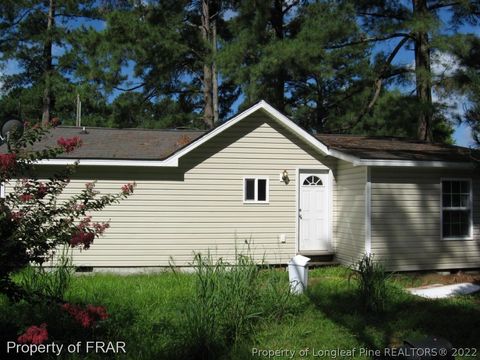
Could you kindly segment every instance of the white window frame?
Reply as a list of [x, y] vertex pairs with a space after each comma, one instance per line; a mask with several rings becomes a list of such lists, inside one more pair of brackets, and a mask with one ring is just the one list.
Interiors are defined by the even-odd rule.
[[[442, 240], [450, 241], [451, 240], [473, 240], [473, 197], [472, 178], [441, 178], [440, 182], [440, 235]], [[443, 210], [469, 210], [469, 222], [470, 220], [469, 229], [469, 234], [466, 236], [455, 236], [443, 237]], [[443, 207], [443, 181], [464, 181], [469, 183], [469, 196], [468, 207]]]
[[5, 184], [2, 182], [0, 182], [0, 198], [5, 198], [6, 194], [5, 193]]
[[[243, 179], [242, 183], [243, 187], [243, 203], [246, 204], [268, 204], [269, 202], [269, 177], [263, 176], [244, 176]], [[255, 180], [254, 195], [254, 200], [247, 200], [246, 197], [246, 182], [247, 178], [249, 180]], [[261, 180], [266, 180], [266, 200], [258, 200], [258, 181]]]

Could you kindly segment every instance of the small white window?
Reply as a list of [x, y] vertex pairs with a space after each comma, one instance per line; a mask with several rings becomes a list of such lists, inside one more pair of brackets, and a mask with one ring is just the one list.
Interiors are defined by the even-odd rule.
[[0, 183], [0, 198], [5, 198], [5, 188], [4, 183]]
[[245, 177], [243, 181], [243, 192], [244, 194], [243, 199], [245, 203], [268, 203], [269, 199], [269, 182], [268, 178], [260, 177]]
[[445, 180], [442, 180], [442, 196], [441, 200], [442, 204], [442, 239], [469, 239], [472, 235], [472, 205], [471, 182], [470, 180], [449, 179]]

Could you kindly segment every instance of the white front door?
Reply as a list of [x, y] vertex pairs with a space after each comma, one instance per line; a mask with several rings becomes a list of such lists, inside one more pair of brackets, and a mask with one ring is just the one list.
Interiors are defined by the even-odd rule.
[[329, 223], [330, 203], [329, 191], [330, 187], [328, 172], [301, 171], [299, 175], [299, 205], [298, 209], [299, 225], [299, 251], [330, 251], [331, 247]]

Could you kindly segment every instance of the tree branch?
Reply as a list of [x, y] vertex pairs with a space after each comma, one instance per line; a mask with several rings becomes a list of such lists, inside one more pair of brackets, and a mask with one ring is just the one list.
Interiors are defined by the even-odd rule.
[[373, 107], [380, 96], [383, 83], [383, 80], [388, 77], [387, 72], [393, 60], [400, 50], [411, 37], [404, 37], [396, 46], [390, 54], [383, 65], [380, 73], [374, 83], [374, 92], [373, 96], [371, 100], [368, 104], [359, 114], [353, 123], [347, 127], [342, 129], [341, 132], [352, 128], [358, 124], [368, 112], [370, 112]]
[[115, 86], [112, 87], [115, 89], [121, 91], [132, 91], [140, 88], [146, 85], [146, 83], [145, 82], [138, 85], [136, 85], [130, 88], [123, 88]]
[[375, 13], [359, 12], [358, 14], [361, 16], [367, 16], [376, 17], [393, 19], [402, 20], [406, 20], [406, 18], [401, 16], [395, 15], [388, 15], [380, 13]]
[[437, 10], [441, 8], [453, 6], [460, 5], [460, 2], [456, 1], [454, 2], [440, 2], [436, 4], [432, 5], [426, 9], [430, 10]]
[[413, 41], [414, 37], [413, 34], [409, 33], [394, 33], [387, 35], [382, 37], [382, 36], [366, 38], [356, 41], [330, 46], [325, 47], [325, 49], [337, 49], [345, 47], [350, 46], [371, 42], [384, 41], [396, 38], [403, 38], [407, 40], [412, 39]]
[[293, 1], [292, 2], [292, 3], [286, 6], [282, 10], [282, 14], [284, 15], [292, 8], [297, 5], [298, 5], [299, 1], [297, 0]]

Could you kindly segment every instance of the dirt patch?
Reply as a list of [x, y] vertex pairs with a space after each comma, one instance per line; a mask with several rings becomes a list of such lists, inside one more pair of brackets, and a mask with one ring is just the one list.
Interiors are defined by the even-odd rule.
[[447, 285], [461, 283], [472, 283], [480, 285], [480, 274], [468, 274], [461, 272], [453, 274], [443, 275], [436, 273], [412, 274], [407, 276], [411, 279], [412, 284], [419, 287], [429, 285], [436, 284], [440, 284]]

